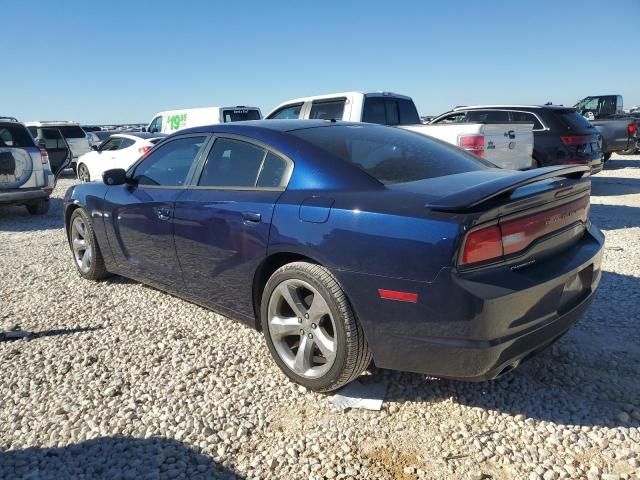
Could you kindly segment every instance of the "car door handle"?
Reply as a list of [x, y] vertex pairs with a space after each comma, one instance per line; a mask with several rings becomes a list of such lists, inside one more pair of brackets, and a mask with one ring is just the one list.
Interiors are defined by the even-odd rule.
[[170, 209], [168, 208], [158, 208], [157, 211], [157, 215], [159, 219], [165, 221], [170, 219], [171, 213]]
[[254, 223], [259, 223], [261, 220], [261, 214], [256, 212], [242, 212], [242, 217], [245, 222]]

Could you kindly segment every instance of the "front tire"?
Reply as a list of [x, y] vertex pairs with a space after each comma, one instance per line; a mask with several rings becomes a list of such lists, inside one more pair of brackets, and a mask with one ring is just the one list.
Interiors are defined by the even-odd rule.
[[88, 215], [82, 208], [78, 208], [72, 214], [69, 225], [69, 241], [75, 265], [78, 271], [82, 277], [91, 280], [101, 280], [109, 275], [106, 269], [103, 258]]
[[326, 392], [335, 390], [352, 381], [366, 369], [372, 357], [362, 329], [356, 319], [350, 304], [344, 292], [333, 275], [325, 267], [305, 262], [295, 262], [283, 266], [275, 272], [268, 281], [263, 292], [261, 307], [262, 326], [267, 345], [274, 360], [281, 370], [293, 381], [315, 391]]
[[31, 215], [41, 215], [46, 214], [49, 210], [50, 204], [49, 199], [43, 200], [28, 204], [27, 203], [26, 207], [28, 211]]
[[91, 182], [90, 175], [88, 168], [85, 164], [82, 163], [78, 165], [77, 170], [77, 176], [80, 181], [85, 182]]

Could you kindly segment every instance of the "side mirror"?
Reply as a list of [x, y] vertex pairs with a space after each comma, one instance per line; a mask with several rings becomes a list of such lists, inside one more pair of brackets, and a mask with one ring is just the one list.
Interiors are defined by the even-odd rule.
[[110, 186], [117, 185], [122, 185], [126, 183], [130, 183], [130, 180], [127, 178], [125, 169], [110, 169], [103, 172], [102, 177], [105, 184]]

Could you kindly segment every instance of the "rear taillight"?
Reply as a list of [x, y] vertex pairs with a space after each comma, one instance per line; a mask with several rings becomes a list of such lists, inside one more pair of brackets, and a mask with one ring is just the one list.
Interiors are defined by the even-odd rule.
[[47, 150], [44, 148], [40, 147], [39, 149], [41, 156], [41, 162], [42, 164], [46, 164], [49, 162], [49, 158]]
[[143, 155], [147, 153], [152, 147], [150, 146], [143, 146], [145, 147], [140, 147], [138, 150], [141, 155]]
[[469, 232], [464, 241], [460, 258], [460, 265], [475, 264], [492, 260], [499, 260], [506, 256], [518, 253], [529, 247], [535, 240], [555, 231], [562, 229], [577, 222], [587, 223], [590, 202], [589, 195], [560, 206], [530, 215], [509, 220], [500, 220], [498, 224], [474, 229]]
[[585, 144], [590, 142], [590, 137], [586, 135], [574, 135], [572, 136], [561, 136], [560, 138], [564, 145], [580, 145]]
[[630, 136], [632, 137], [636, 135], [638, 130], [637, 124], [633, 123], [630, 123], [627, 128], [629, 135]]
[[483, 157], [485, 152], [485, 148], [484, 135], [458, 135], [458, 145], [465, 150], [478, 156]]

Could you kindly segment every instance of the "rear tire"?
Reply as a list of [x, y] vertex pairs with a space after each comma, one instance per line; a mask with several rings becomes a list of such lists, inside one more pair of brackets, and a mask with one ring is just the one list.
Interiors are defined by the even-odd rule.
[[49, 211], [50, 205], [49, 199], [44, 199], [33, 203], [27, 204], [26, 207], [28, 211], [31, 215], [40, 215], [45, 214]]
[[274, 360], [281, 370], [293, 381], [307, 388], [320, 392], [329, 392], [337, 389], [357, 378], [370, 364], [372, 356], [360, 325], [343, 290], [333, 275], [325, 267], [305, 262], [294, 262], [279, 268], [268, 280], [263, 293], [261, 305], [261, 321], [267, 345]]
[[68, 229], [69, 235], [69, 242], [74, 262], [78, 271], [82, 277], [91, 280], [98, 280], [108, 277], [109, 273], [106, 269], [104, 261], [88, 215], [82, 208], [77, 208], [71, 216]]
[[608, 162], [610, 159], [612, 155], [612, 152], [608, 152], [610, 153], [605, 153], [603, 158], [603, 162]]

